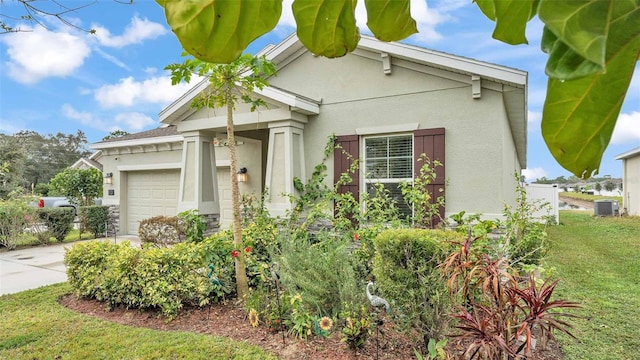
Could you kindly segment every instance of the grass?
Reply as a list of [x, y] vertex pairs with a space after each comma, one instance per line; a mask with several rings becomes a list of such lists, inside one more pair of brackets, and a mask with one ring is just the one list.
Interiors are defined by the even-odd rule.
[[117, 324], [74, 312], [58, 304], [57, 299], [62, 295], [71, 292], [69, 285], [63, 283], [0, 297], [0, 359], [240, 359], [273, 359], [277, 358], [258, 347], [224, 338], [185, 332], [167, 332], [126, 326]]
[[619, 204], [622, 205], [622, 196], [610, 196], [592, 195], [574, 192], [562, 192], [558, 194], [562, 197], [566, 197], [575, 199], [591, 201], [608, 199], [610, 200], [614, 200], [618, 201]]
[[[53, 244], [59, 243], [56, 238], [50, 237], [47, 243], [43, 244], [34, 234], [30, 233], [22, 233], [15, 243], [16, 248], [22, 248], [42, 245]], [[65, 237], [62, 243], [68, 243], [75, 242], [81, 240], [85, 240], [94, 239], [93, 233], [88, 232], [84, 232], [80, 233], [79, 229], [72, 229]]]
[[578, 302], [584, 307], [573, 312], [582, 318], [570, 321], [575, 327], [574, 333], [578, 341], [563, 335], [558, 336], [567, 360], [584, 359], [612, 360], [637, 359], [640, 342], [638, 327], [640, 318], [640, 217], [595, 217], [588, 213], [577, 211], [560, 211], [560, 225], [550, 227], [548, 231], [551, 241], [551, 247], [545, 266], [555, 268], [561, 281], [556, 291], [557, 297]]

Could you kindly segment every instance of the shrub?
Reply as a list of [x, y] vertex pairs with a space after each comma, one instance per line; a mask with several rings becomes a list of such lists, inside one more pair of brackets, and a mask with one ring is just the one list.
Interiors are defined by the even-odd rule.
[[33, 223], [32, 221], [35, 217], [35, 209], [29, 206], [26, 201], [18, 200], [0, 200], [0, 245], [1, 245], [9, 249], [15, 248], [17, 240], [29, 225]]
[[79, 212], [81, 224], [85, 228], [95, 236], [93, 237], [98, 237], [98, 234], [104, 234], [106, 231], [106, 225], [109, 218], [109, 206], [84, 206], [79, 208]]
[[49, 231], [54, 238], [60, 242], [62, 242], [66, 236], [72, 229], [75, 216], [75, 209], [71, 207], [60, 207], [56, 208], [38, 208], [38, 217], [44, 221]]
[[534, 335], [543, 342], [554, 337], [551, 331], [560, 331], [573, 337], [569, 331], [571, 326], [565, 319], [576, 316], [559, 311], [579, 307], [577, 303], [555, 299], [551, 300], [558, 281], [545, 280], [540, 286], [532, 274], [525, 279], [511, 266], [507, 257], [492, 257], [484, 248], [473, 246], [474, 238], [470, 236], [463, 242], [459, 243], [457, 249], [451, 253], [443, 263], [442, 268], [448, 279], [447, 283], [455, 300], [463, 300], [453, 317], [458, 320], [458, 333], [453, 335], [462, 339], [467, 346], [466, 354], [478, 354], [482, 358], [500, 359], [509, 358], [519, 358], [522, 352], [528, 359], [531, 355]]
[[184, 225], [180, 222], [178, 217], [173, 217], [157, 216], [151, 218], [142, 220], [139, 226], [138, 233], [140, 241], [144, 244], [149, 243], [159, 246], [165, 246], [175, 244], [181, 242], [185, 232]]
[[335, 237], [327, 231], [322, 231], [316, 234], [316, 243], [312, 243], [308, 238], [286, 238], [281, 240], [281, 252], [276, 261], [279, 266], [279, 274], [283, 285], [290, 293], [300, 293], [303, 299], [302, 303], [308, 310], [319, 311], [335, 317], [341, 312], [343, 302], [364, 302], [364, 287], [358, 287], [354, 269], [350, 260], [350, 254], [347, 247], [348, 242], [344, 239]]
[[207, 225], [202, 218], [198, 214], [198, 210], [189, 210], [178, 213], [178, 227], [182, 227], [186, 235], [188, 241], [194, 242], [198, 242], [202, 241], [204, 237], [204, 233], [207, 227]]
[[440, 274], [439, 265], [447, 256], [448, 242], [463, 239], [463, 235], [450, 231], [414, 229], [385, 230], [374, 239], [375, 253], [373, 265], [373, 273], [378, 287], [392, 307], [392, 312], [400, 312], [401, 325], [407, 330], [415, 330], [422, 333], [425, 347], [430, 338], [439, 339], [446, 329], [449, 300], [446, 285]]
[[130, 243], [113, 244], [103, 241], [94, 241], [74, 245], [65, 255], [68, 279], [76, 294], [97, 299], [106, 303], [109, 308], [120, 305], [133, 308], [159, 308], [167, 318], [173, 318], [185, 303], [202, 306], [209, 302], [213, 286], [208, 277], [203, 256], [204, 252], [201, 245], [189, 243], [181, 243], [169, 248], [153, 248], [141, 249], [131, 247]]

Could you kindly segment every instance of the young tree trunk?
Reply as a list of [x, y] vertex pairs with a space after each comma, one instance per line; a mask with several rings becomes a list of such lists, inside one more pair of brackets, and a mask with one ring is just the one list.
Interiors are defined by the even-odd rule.
[[228, 87], [226, 91], [227, 123], [227, 136], [230, 159], [230, 174], [232, 198], [233, 220], [233, 227], [234, 249], [238, 250], [238, 257], [235, 258], [235, 268], [238, 298], [243, 302], [249, 291], [248, 286], [248, 281], [246, 273], [245, 254], [242, 238], [242, 232], [240, 215], [239, 188], [237, 178], [237, 164], [234, 129], [233, 118], [233, 114], [232, 87]]

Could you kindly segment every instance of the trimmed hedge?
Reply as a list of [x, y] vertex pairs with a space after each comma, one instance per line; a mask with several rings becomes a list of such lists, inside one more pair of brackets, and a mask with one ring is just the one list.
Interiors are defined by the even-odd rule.
[[141, 220], [138, 230], [139, 239], [143, 244], [150, 243], [160, 246], [166, 246], [182, 242], [186, 234], [186, 230], [183, 222], [176, 216], [171, 217], [159, 216]]
[[66, 252], [64, 260], [67, 267], [68, 281], [78, 296], [93, 298], [106, 303], [110, 308], [121, 305], [130, 308], [159, 308], [167, 318], [173, 318], [184, 304], [203, 306], [209, 302], [214, 286], [207, 275], [208, 268], [205, 262], [205, 247], [197, 244], [189, 243], [181, 243], [169, 248], [134, 248], [126, 241], [118, 245], [107, 241], [92, 241], [76, 244]]
[[39, 208], [37, 212], [40, 219], [44, 221], [51, 235], [60, 242], [62, 242], [72, 229], [75, 216], [75, 209], [72, 207], [57, 207], [53, 208]]
[[396, 230], [385, 230], [374, 239], [375, 253], [373, 263], [373, 273], [376, 279], [376, 286], [392, 306], [392, 312], [400, 313], [400, 318], [407, 329], [417, 330], [422, 334], [426, 344], [429, 338], [438, 339], [446, 332], [447, 313], [449, 309], [449, 301], [448, 290], [439, 270], [439, 264], [443, 262], [451, 249], [450, 241], [464, 241], [464, 235], [451, 231], [423, 229], [400, 229]]
[[82, 225], [87, 230], [92, 233], [94, 237], [98, 237], [99, 234], [106, 234], [106, 224], [109, 218], [109, 206], [82, 206], [79, 213]]

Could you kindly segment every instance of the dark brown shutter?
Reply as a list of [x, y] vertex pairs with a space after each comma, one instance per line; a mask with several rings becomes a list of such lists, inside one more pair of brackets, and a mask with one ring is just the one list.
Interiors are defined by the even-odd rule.
[[[414, 131], [414, 177], [418, 176], [423, 163], [417, 161], [421, 154], [425, 153], [432, 162], [435, 160], [439, 161], [442, 165], [435, 168], [436, 172], [436, 178], [433, 183], [429, 186], [429, 191], [432, 195], [431, 201], [434, 202], [437, 197], [445, 195], [445, 128], [435, 128], [433, 129], [420, 129]], [[442, 206], [440, 209], [440, 217], [444, 218], [445, 214], [445, 210]], [[440, 219], [434, 219], [433, 225], [436, 225]], [[438, 189], [443, 189], [442, 193]]]
[[[341, 174], [348, 172], [353, 161], [358, 161], [359, 157], [359, 135], [349, 135], [347, 136], [337, 136], [336, 145], [340, 145], [334, 151], [334, 185], [340, 178]], [[351, 192], [356, 200], [359, 201], [359, 179], [360, 181], [359, 172], [351, 174], [352, 181], [348, 184], [339, 186], [338, 191], [341, 194]], [[351, 154], [350, 158], [347, 154]]]

